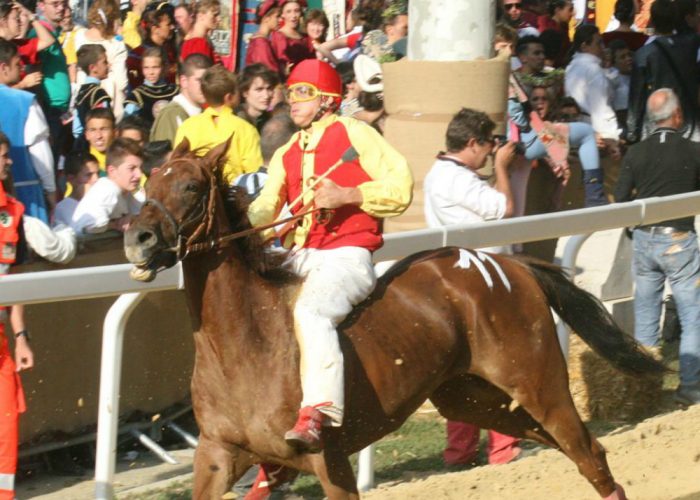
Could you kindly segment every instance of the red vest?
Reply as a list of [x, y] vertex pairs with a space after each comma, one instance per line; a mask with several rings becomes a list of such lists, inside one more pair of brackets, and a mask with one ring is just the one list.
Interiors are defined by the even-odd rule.
[[23, 204], [14, 198], [7, 195], [0, 183], [0, 263], [11, 264], [15, 262], [17, 246], [19, 239], [19, 228], [24, 210]]
[[[313, 222], [304, 245], [304, 248], [330, 249], [348, 246], [362, 247], [372, 251], [381, 247], [383, 243], [381, 221], [364, 212], [358, 206], [347, 205], [336, 209], [330, 222], [324, 225]], [[315, 150], [305, 152], [315, 154], [314, 173], [317, 176], [321, 175], [337, 162], [348, 148], [352, 146], [345, 126], [340, 122], [335, 122], [326, 128]], [[283, 163], [286, 173], [287, 201], [295, 200], [302, 193], [302, 159], [304, 152], [297, 141], [283, 156]], [[355, 187], [372, 179], [362, 167], [359, 158], [351, 162], [346, 162], [334, 170], [327, 178], [342, 187]], [[300, 203], [291, 212], [296, 213], [301, 210]]]

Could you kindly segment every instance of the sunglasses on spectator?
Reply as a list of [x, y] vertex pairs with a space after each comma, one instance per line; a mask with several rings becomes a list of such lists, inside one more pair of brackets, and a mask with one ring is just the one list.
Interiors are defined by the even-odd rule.
[[522, 8], [522, 3], [511, 3], [509, 4], [504, 4], [504, 7], [506, 11], [509, 11], [515, 9], [521, 10]]
[[286, 94], [287, 98], [290, 103], [297, 102], [306, 102], [311, 101], [320, 96], [325, 96], [340, 97], [339, 94], [322, 92], [316, 87], [308, 83], [301, 82], [292, 85], [287, 89]]

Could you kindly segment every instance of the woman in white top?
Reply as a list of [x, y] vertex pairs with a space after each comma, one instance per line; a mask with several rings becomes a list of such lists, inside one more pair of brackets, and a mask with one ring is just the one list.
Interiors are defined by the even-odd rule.
[[[128, 83], [126, 62], [128, 53], [125, 43], [116, 34], [120, 21], [120, 15], [119, 4], [117, 0], [95, 0], [89, 9], [87, 19], [89, 28], [80, 30], [74, 35], [74, 46], [76, 53], [83, 44], [99, 44], [105, 48], [110, 69], [107, 79], [103, 80], [101, 85], [110, 96], [113, 104], [113, 110], [117, 120], [120, 120], [123, 113], [124, 100]], [[80, 70], [78, 76], [78, 88], [87, 76]]]
[[596, 26], [587, 24], [579, 27], [575, 33], [572, 49], [575, 53], [566, 69], [565, 78], [565, 94], [574, 98], [584, 114], [588, 116], [595, 132], [606, 144], [608, 150], [613, 157], [619, 156], [618, 142], [620, 133], [617, 122], [617, 117], [612, 107], [612, 90], [604, 69], [601, 65], [604, 47], [603, 41]]

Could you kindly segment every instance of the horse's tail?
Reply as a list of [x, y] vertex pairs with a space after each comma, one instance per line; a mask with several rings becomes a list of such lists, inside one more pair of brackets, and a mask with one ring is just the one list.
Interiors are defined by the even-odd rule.
[[550, 306], [562, 320], [574, 330], [578, 336], [596, 352], [621, 371], [636, 375], [667, 372], [667, 368], [648, 353], [630, 336], [625, 333], [615, 322], [612, 316], [595, 296], [573, 284], [561, 267], [538, 260], [526, 258], [517, 258], [527, 266], [544, 293]]

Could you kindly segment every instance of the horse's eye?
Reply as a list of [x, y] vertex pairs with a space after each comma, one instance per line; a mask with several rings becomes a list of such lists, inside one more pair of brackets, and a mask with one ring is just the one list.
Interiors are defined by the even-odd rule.
[[197, 183], [192, 182], [186, 185], [186, 191], [191, 192], [197, 192], [199, 191], [199, 187]]

